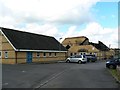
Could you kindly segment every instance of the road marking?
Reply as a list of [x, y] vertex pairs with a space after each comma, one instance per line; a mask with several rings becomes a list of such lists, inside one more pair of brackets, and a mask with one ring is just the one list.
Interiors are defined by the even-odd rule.
[[47, 80], [42, 82], [41, 84], [35, 87], [36, 88], [40, 88], [51, 81], [52, 80], [56, 78], [65, 72], [69, 70], [67, 69], [71, 69], [69, 68], [66, 69], [56, 74], [53, 74], [53, 76]]
[[5, 84], [1, 84], [4, 85], [8, 85], [8, 83], [3, 83]]
[[23, 72], [27, 72], [23, 70], [22, 72], [25, 73]]

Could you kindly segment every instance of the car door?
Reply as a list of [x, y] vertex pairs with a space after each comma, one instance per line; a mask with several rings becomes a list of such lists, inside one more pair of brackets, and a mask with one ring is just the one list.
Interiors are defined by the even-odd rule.
[[75, 59], [75, 62], [77, 62], [83, 57], [81, 55], [77, 55]]
[[74, 62], [74, 60], [75, 56], [71, 56], [70, 58], [70, 62]]
[[76, 56], [73, 56], [72, 58], [72, 62], [76, 62]]

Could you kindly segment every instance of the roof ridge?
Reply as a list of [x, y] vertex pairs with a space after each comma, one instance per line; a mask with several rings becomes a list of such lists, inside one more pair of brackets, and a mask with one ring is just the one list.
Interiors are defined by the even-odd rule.
[[14, 48], [15, 46], [15, 50], [23, 49], [28, 50], [50, 50], [63, 51], [67, 51], [64, 46], [59, 43], [54, 37], [50, 36], [49, 36], [38, 34], [33, 33], [29, 32], [22, 31], [5, 28], [2, 28], [1, 30], [6, 38], [7, 38], [13, 47]]
[[40, 34], [35, 33], [31, 32], [23, 31], [16, 29], [8, 28], [0, 27], [0, 29], [2, 29], [7, 30], [5, 29], [15, 31], [17, 32], [26, 33], [30, 34], [43, 36], [48, 37], [54, 38], [55, 37], [51, 36]]
[[68, 37], [64, 39], [68, 39], [79, 38], [88, 38], [85, 36], [78, 36], [74, 37]]

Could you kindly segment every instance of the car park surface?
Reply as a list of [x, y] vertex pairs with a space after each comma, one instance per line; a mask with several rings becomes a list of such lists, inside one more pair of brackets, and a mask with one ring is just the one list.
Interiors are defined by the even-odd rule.
[[2, 83], [3, 88], [118, 88], [119, 86], [118, 84], [108, 71], [105, 66], [105, 62], [98, 61], [94, 63], [79, 64], [75, 63], [67, 63], [61, 62], [57, 63], [45, 64], [39, 64], [35, 63], [31, 64], [26, 64], [8, 65], [3, 65], [2, 68], [2, 74], [3, 78]]

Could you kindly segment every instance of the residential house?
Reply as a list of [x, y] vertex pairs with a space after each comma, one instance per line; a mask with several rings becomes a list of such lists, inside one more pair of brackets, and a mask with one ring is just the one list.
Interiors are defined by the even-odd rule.
[[41, 62], [54, 61], [61, 60], [65, 60], [67, 51], [65, 47], [57, 41], [54, 37], [48, 36], [37, 34], [21, 31], [11, 29], [0, 27], [0, 53], [1, 63], [6, 64], [13, 64], [24, 63]]
[[97, 42], [99, 43], [93, 43], [88, 41], [90, 40], [86, 37], [84, 36], [80, 36], [78, 37], [69, 37], [64, 39], [62, 43], [64, 47], [66, 47], [67, 50], [68, 48], [68, 56], [79, 54], [95, 54], [98, 58], [99, 59], [105, 59], [109, 58], [114, 55], [114, 51], [109, 49], [107, 46], [100, 41]]
[[113, 49], [115, 53], [114, 57], [116, 58], [120, 58], [120, 48], [112, 48], [112, 51]]

